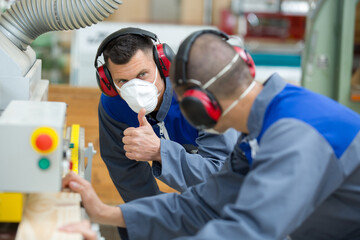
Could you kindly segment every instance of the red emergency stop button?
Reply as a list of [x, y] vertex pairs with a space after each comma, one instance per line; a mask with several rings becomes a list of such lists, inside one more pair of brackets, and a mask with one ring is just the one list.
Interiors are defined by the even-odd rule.
[[57, 134], [55, 130], [49, 127], [40, 127], [34, 131], [31, 137], [31, 143], [34, 149], [38, 152], [42, 154], [48, 154], [54, 151], [56, 148], [58, 144], [58, 138]]
[[41, 135], [37, 136], [35, 143], [38, 149], [42, 151], [47, 151], [52, 148], [53, 142], [52, 137], [47, 134], [39, 134]]

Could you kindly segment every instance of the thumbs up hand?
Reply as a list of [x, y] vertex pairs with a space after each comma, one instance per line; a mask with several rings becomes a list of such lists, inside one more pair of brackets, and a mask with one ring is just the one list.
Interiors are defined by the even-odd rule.
[[142, 108], [138, 114], [139, 127], [146, 126], [150, 126], [152, 128], [150, 124], [148, 122], [145, 116], [146, 109], [145, 111], [144, 107], [143, 110]]
[[150, 125], [145, 116], [146, 109], [142, 108], [138, 114], [139, 127], [136, 128], [132, 127], [128, 128], [123, 132], [124, 136], [122, 140], [124, 144], [125, 155], [130, 159], [138, 161], [157, 161], [161, 162], [160, 147], [160, 140], [153, 130], [152, 126]]

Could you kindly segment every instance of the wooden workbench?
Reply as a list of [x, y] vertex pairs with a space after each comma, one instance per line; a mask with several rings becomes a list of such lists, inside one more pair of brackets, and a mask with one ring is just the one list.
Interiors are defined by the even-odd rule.
[[[110, 178], [109, 174], [105, 165], [100, 156], [98, 126], [98, 104], [101, 93], [98, 88], [82, 87], [78, 87], [66, 85], [50, 85], [49, 89], [48, 100], [51, 101], [55, 101], [66, 102], [68, 106], [67, 113], [67, 126], [74, 124], [78, 124], [85, 129], [85, 147], [90, 142], [94, 143], [94, 147], [97, 152], [93, 159], [92, 176], [92, 185], [102, 201], [108, 204], [118, 204], [123, 202], [114, 185]], [[165, 192], [174, 192], [174, 190], [161, 182], [158, 181], [160, 189]]]

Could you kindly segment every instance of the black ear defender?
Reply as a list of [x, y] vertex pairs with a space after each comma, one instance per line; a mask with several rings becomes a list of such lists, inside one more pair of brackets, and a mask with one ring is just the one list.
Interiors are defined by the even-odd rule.
[[169, 76], [169, 71], [171, 62], [175, 55], [172, 49], [165, 43], [160, 43], [158, 37], [154, 33], [138, 28], [134, 28], [130, 27], [121, 29], [111, 34], [103, 40], [98, 49], [95, 59], [94, 65], [97, 72], [96, 77], [98, 85], [101, 90], [104, 94], [108, 96], [113, 97], [118, 95], [109, 70], [105, 64], [98, 66], [98, 59], [102, 54], [107, 45], [113, 40], [121, 36], [126, 35], [137, 35], [148, 38], [152, 39], [154, 43], [153, 50], [153, 54], [155, 63], [157, 67], [162, 78], [164, 79]]
[[[185, 116], [189, 123], [198, 129], [204, 129], [213, 128], [216, 124], [221, 116], [222, 112], [221, 106], [213, 94], [202, 86], [199, 81], [187, 78], [187, 67], [190, 51], [193, 44], [198, 37], [204, 34], [213, 34], [218, 36], [225, 41], [229, 41], [229, 36], [221, 31], [213, 30], [207, 29], [209, 30], [202, 30], [195, 32], [186, 38], [181, 45], [176, 56], [175, 80], [176, 87], [185, 87], [185, 91], [182, 95], [180, 105], [181, 112]], [[237, 46], [233, 46], [235, 50], [246, 63], [249, 67], [250, 72], [253, 77], [255, 76], [255, 65], [253, 60], [248, 52], [242, 48]]]

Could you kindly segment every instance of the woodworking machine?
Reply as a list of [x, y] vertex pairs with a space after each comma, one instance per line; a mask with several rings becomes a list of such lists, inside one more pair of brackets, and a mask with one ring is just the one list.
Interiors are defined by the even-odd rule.
[[85, 149], [84, 129], [77, 125], [66, 127], [66, 103], [47, 101], [49, 81], [41, 79], [41, 60], [37, 59], [34, 50], [28, 45], [43, 33], [51, 31], [72, 30], [86, 27], [97, 23], [112, 14], [122, 2], [118, 0], [22, 0], [14, 2], [8, 10], [0, 15], [0, 160], [0, 222], [20, 222], [25, 193], [50, 192], [58, 192], [61, 188], [61, 179], [70, 169], [90, 180], [91, 169], [85, 174], [84, 160], [86, 156], [90, 165], [92, 157], [95, 152], [91, 144]]

